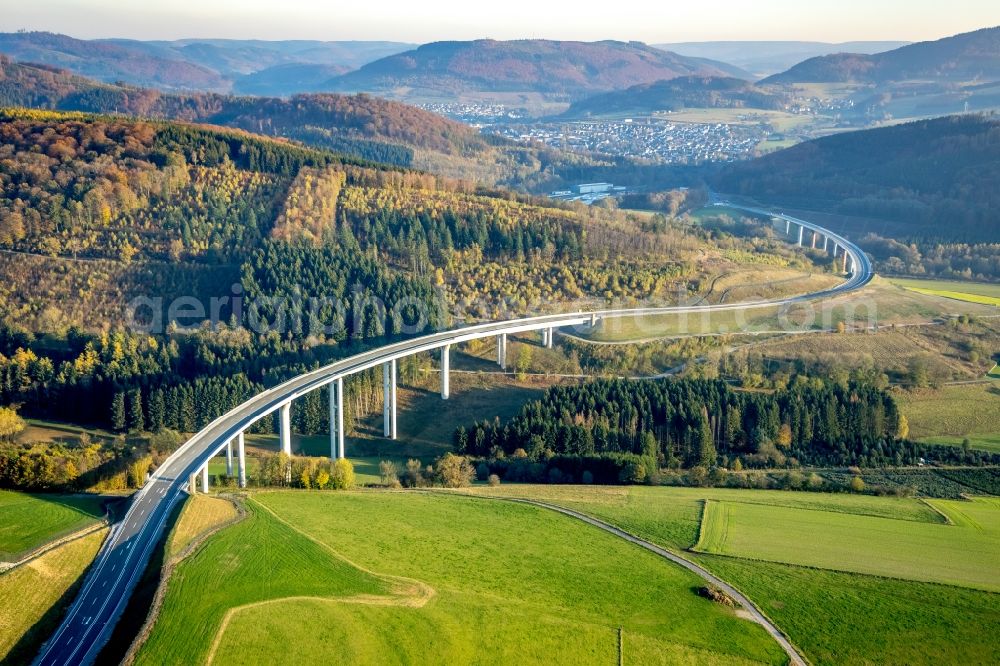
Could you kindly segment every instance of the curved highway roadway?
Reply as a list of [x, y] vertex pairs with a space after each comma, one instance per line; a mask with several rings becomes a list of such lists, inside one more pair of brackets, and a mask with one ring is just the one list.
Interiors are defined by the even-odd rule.
[[782, 220], [820, 234], [846, 251], [851, 260], [850, 273], [847, 280], [833, 288], [809, 294], [780, 299], [730, 304], [611, 310], [550, 315], [482, 324], [427, 335], [388, 345], [347, 358], [295, 378], [261, 393], [213, 421], [178, 449], [156, 470], [143, 488], [136, 493], [124, 518], [113, 527], [87, 575], [80, 592], [57, 630], [44, 646], [35, 663], [46, 665], [91, 664], [109, 636], [162, 533], [174, 503], [184, 496], [189, 478], [226, 447], [228, 441], [260, 419], [300, 396], [336, 380], [395, 359], [479, 338], [589, 323], [596, 319], [658, 314], [745, 310], [786, 305], [836, 296], [862, 287], [873, 278], [871, 262], [860, 249], [845, 238], [809, 222], [757, 208], [726, 204], [730, 207]]

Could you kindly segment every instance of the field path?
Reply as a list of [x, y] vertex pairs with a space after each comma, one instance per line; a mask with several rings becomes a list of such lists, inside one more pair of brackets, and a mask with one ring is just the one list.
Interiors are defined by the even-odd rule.
[[584, 522], [603, 530], [648, 550], [659, 556], [687, 569], [723, 591], [743, 607], [751, 619], [759, 624], [772, 636], [788, 655], [791, 664], [798, 666], [805, 666], [806, 662], [782, 631], [775, 625], [744, 595], [734, 587], [697, 564], [665, 549], [653, 543], [631, 534], [615, 526], [581, 512], [561, 506], [539, 501], [521, 498], [496, 497], [487, 495], [462, 494], [465, 496], [522, 503], [557, 512]]

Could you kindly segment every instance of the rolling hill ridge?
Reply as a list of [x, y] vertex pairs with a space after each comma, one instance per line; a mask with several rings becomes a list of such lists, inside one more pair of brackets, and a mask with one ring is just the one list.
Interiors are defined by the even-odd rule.
[[881, 83], [911, 80], [945, 80], [959, 82], [1000, 79], [1000, 27], [992, 27], [940, 39], [912, 44], [888, 51], [871, 55], [843, 53], [811, 58], [783, 72], [764, 79], [761, 83], [850, 82]]
[[435, 42], [369, 63], [357, 70], [331, 80], [325, 86], [334, 91], [364, 91], [403, 95], [453, 95], [468, 92], [535, 92], [580, 97], [590, 93], [625, 88], [637, 84], [689, 75], [714, 76], [740, 76], [746, 73], [729, 65], [711, 60], [681, 56], [637, 42], [585, 42], [538, 40], [518, 40], [510, 41], [477, 40], [465, 42]]

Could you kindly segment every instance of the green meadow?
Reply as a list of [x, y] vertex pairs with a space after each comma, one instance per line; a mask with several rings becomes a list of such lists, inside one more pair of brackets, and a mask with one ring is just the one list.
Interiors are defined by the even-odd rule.
[[20, 556], [54, 539], [96, 523], [103, 516], [102, 498], [98, 496], [74, 496], [31, 494], [13, 491], [0, 490], [0, 560], [15, 560]]
[[712, 664], [785, 663], [787, 657], [762, 629], [724, 606], [697, 596], [701, 578], [644, 550], [590, 526], [543, 509], [505, 502], [418, 492], [285, 492], [252, 493], [246, 520], [222, 530], [178, 566], [168, 586], [161, 615], [138, 658], [138, 663], [307, 663], [320, 659], [337, 663], [617, 663], [620, 639], [627, 663], [679, 663]]
[[[687, 556], [738, 588], [778, 625], [813, 664], [887, 664], [1000, 663], [1000, 643], [982, 638], [1000, 632], [1000, 595], [992, 591], [1000, 577], [999, 549], [1000, 500], [948, 501], [805, 492], [655, 487], [618, 487], [509, 484], [496, 488], [476, 487], [470, 493], [531, 498], [583, 511]], [[736, 554], [718, 555], [692, 551], [698, 541], [720, 540], [731, 545], [749, 543]], [[727, 525], [722, 525], [706, 506], [738, 506]], [[947, 577], [959, 585], [922, 581]], [[744, 521], [748, 515], [756, 517], [752, 528]], [[879, 575], [844, 570], [885, 571]], [[764, 554], [778, 560], [750, 559]]]
[[724, 501], [707, 501], [701, 529], [701, 537], [695, 549], [702, 552], [905, 579], [942, 583], [1000, 592], [1000, 499], [978, 498], [967, 502], [928, 500], [931, 504], [953, 519], [954, 524], [947, 525], [826, 511]]

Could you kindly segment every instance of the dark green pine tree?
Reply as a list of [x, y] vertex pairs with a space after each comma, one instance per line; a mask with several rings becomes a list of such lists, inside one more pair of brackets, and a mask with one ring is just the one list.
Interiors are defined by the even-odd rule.
[[115, 392], [112, 397], [110, 409], [110, 419], [112, 431], [120, 432], [126, 431], [126, 405], [125, 394], [122, 392]]
[[145, 423], [141, 390], [134, 389], [128, 392], [127, 409], [127, 426], [129, 431], [140, 432], [145, 429]]

